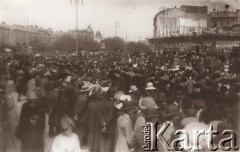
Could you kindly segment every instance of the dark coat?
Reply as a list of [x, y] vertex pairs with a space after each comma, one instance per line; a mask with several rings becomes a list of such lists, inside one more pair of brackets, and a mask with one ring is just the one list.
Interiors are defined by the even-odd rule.
[[3, 96], [4, 97], [0, 97], [0, 129], [1, 127], [0, 132], [0, 150], [1, 152], [5, 152], [7, 147], [5, 146], [7, 146], [6, 143], [7, 145], [6, 140], [6, 132], [8, 128], [7, 129], [8, 125], [8, 107], [6, 98]]
[[[105, 100], [97, 100], [88, 104], [89, 118], [88, 124], [90, 130], [88, 138], [89, 146], [89, 150], [92, 152], [112, 152], [114, 147], [114, 136], [116, 120], [118, 119], [112, 119], [114, 115], [109, 115], [114, 111], [112, 111], [114, 107], [113, 103], [108, 101], [104, 99]], [[107, 132], [105, 133], [102, 132], [103, 125], [104, 121], [106, 124]]]
[[[20, 115], [20, 119], [16, 134], [17, 138], [19, 138], [21, 141], [21, 148], [22, 152], [42, 152], [44, 148], [43, 139], [43, 134], [45, 122], [45, 117], [43, 108], [38, 102], [30, 103], [32, 102], [28, 102], [24, 104], [23, 105], [22, 110]], [[34, 116], [36, 118], [35, 121], [37, 122], [33, 123], [31, 122], [31, 118]]]

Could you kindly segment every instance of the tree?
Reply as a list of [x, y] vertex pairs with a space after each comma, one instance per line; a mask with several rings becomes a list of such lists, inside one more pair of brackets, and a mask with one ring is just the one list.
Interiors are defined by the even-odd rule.
[[149, 51], [150, 47], [150, 46], [142, 42], [130, 42], [127, 44], [127, 48], [128, 52], [132, 53], [136, 53], [144, 51]]
[[96, 51], [100, 50], [100, 44], [96, 41], [89, 39], [79, 39], [78, 41], [79, 45], [79, 47], [78, 45], [79, 50], [94, 51]]
[[125, 43], [123, 39], [118, 37], [114, 37], [112, 38], [108, 38], [104, 40], [106, 47], [108, 50], [116, 52], [120, 51], [124, 51], [125, 47]]
[[[32, 47], [34, 51], [39, 52], [49, 51], [51, 47], [49, 44], [45, 43], [42, 42], [39, 37], [34, 37], [32, 41], [31, 40], [30, 44]], [[27, 49], [27, 47], [28, 47], [26, 43], [25, 43], [22, 45], [23, 49]]]
[[75, 39], [70, 35], [64, 35], [61, 37], [56, 39], [56, 40], [53, 44], [53, 49], [55, 50], [62, 51], [66, 52], [64, 51], [73, 51], [75, 48]]
[[[56, 40], [53, 44], [53, 49], [63, 52], [71, 52], [75, 51], [76, 41], [77, 40], [70, 35], [64, 35], [61, 37], [56, 39]], [[93, 40], [89, 39], [78, 39], [78, 50], [95, 51], [99, 50], [100, 48], [100, 44], [97, 42]]]

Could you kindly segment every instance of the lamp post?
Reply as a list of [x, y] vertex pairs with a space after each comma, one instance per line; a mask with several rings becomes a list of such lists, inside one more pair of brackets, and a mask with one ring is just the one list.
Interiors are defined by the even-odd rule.
[[128, 37], [129, 33], [127, 31], [126, 33], [126, 40], [125, 44], [126, 42], [125, 46], [126, 44], [125, 53], [125, 59], [127, 60], [128, 53], [127, 42]]
[[79, 0], [75, 0], [76, 4], [76, 52], [78, 52], [78, 6]]

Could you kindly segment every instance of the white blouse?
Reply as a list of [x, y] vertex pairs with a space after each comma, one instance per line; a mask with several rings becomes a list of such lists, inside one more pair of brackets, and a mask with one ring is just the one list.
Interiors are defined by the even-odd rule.
[[69, 136], [66, 136], [61, 133], [62, 134], [57, 135], [54, 139], [52, 146], [52, 152], [81, 152], [80, 145], [78, 137], [75, 133], [73, 133]]

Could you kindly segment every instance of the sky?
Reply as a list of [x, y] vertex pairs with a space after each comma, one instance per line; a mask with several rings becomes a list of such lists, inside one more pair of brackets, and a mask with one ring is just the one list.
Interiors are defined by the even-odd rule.
[[[115, 36], [119, 36], [125, 39], [127, 34], [127, 40], [132, 41], [145, 40], [145, 39], [153, 36], [153, 19], [156, 13], [164, 8], [179, 7], [182, 5], [208, 6], [208, 11], [211, 11], [215, 3], [217, 9], [224, 10], [226, 4], [230, 5], [229, 10], [235, 10], [240, 7], [240, 0], [83, 0], [83, 6], [80, 1], [78, 9], [79, 15], [78, 19], [79, 29], [86, 29], [90, 24], [94, 31], [100, 31], [105, 38]], [[26, 21], [28, 17], [28, 25], [37, 25], [44, 28], [51, 28], [54, 30], [60, 30], [65, 31], [76, 28], [76, 21], [75, 10], [76, 12], [75, 0], [51, 0], [0, 0], [0, 22], [6, 22], [6, 24], [12, 24], [27, 25]], [[116, 22], [118, 22], [119, 26], [116, 34]]]

